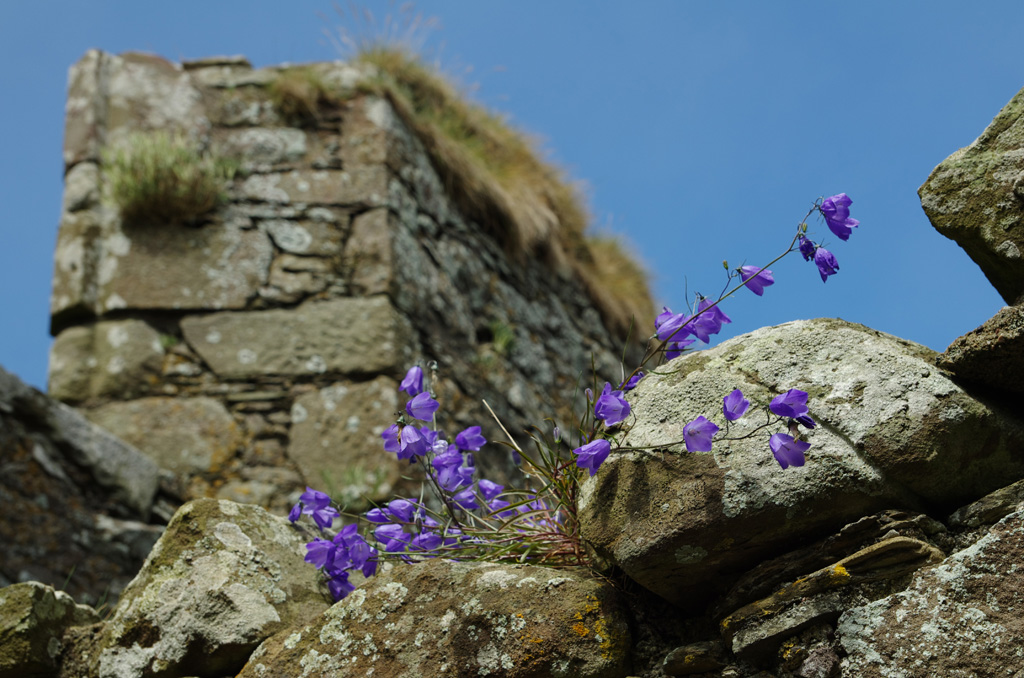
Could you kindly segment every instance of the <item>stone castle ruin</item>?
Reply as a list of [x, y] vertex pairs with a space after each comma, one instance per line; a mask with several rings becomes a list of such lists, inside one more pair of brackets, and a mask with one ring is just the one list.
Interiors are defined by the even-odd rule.
[[[416, 485], [412, 471], [383, 452], [379, 435], [399, 410], [398, 381], [413, 362], [435, 372], [445, 431], [480, 424], [491, 442], [504, 436], [479, 399], [483, 397], [514, 436], [531, 424], [570, 426], [592, 364], [602, 380], [619, 380], [619, 359], [634, 363], [651, 309], [627, 258], [589, 238], [558, 174], [536, 163], [511, 184], [456, 142], [423, 107], [460, 112], [487, 156], [520, 157], [522, 147], [405, 64], [402, 84], [373, 62], [254, 69], [242, 58], [216, 58], [176, 65], [154, 56], [90, 52], [71, 70], [65, 143], [66, 182], [54, 281], [49, 397], [0, 372], [0, 675], [64, 678], [483, 675], [524, 677], [889, 678], [1024, 676], [1024, 579], [1024, 386], [1024, 218], [1019, 189], [1024, 170], [1024, 89], [977, 139], [939, 164], [918, 192], [932, 224], [967, 250], [1010, 305], [941, 352], [839, 319], [799, 320], [733, 338], [647, 375], [628, 396], [632, 410], [608, 459], [581, 483], [576, 503], [581, 544], [593, 569], [442, 559], [387, 563], [338, 603], [304, 557], [311, 534], [289, 523], [283, 513], [306, 484], [328, 490], [352, 511]], [[736, 388], [760, 404], [792, 387], [809, 392], [816, 426], [805, 466], [781, 470], [748, 417], [710, 452], [685, 453], [679, 440], [695, 413], [721, 416], [722, 395]], [[173, 154], [180, 192], [154, 210], [128, 200], [147, 185], [126, 154], [149, 145]], [[477, 455], [477, 465], [495, 480], [515, 469], [508, 455], [494, 443]]]
[[[507, 247], [493, 229], [514, 231], [525, 218], [493, 195], [477, 196], [476, 214], [460, 208], [426, 148], [396, 109], [395, 100], [362, 88], [373, 67], [331, 63], [303, 67], [254, 69], [242, 58], [214, 59], [175, 65], [155, 56], [92, 52], [71, 68], [64, 153], [67, 175], [53, 286], [50, 393], [152, 457], [165, 472], [162, 488], [174, 502], [210, 495], [284, 510], [306, 485], [335, 490], [346, 503], [392, 497], [407, 470], [382, 452], [380, 434], [399, 412], [398, 382], [410, 365], [436, 363], [443, 429], [455, 431], [480, 424], [491, 441], [504, 437], [479, 400], [486, 399], [511, 433], [553, 417], [567, 423], [571, 414], [565, 405], [594, 360], [601, 373], [614, 380], [627, 335], [555, 241]], [[144, 135], [170, 130], [237, 168], [225, 202], [193, 224], [162, 223], [161, 215], [127, 221], [112, 200], [104, 160]], [[332, 92], [330, 100], [275, 97], [275, 87], [294, 77]], [[509, 456], [493, 445], [494, 452], [478, 455], [481, 467], [502, 476]], [[554, 228], [561, 228], [551, 205], [541, 204]]]

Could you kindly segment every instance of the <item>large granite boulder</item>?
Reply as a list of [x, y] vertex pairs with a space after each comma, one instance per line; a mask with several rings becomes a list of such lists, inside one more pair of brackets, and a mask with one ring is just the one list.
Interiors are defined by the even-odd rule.
[[[841, 320], [819, 319], [766, 328], [732, 339], [712, 349], [683, 356], [641, 382], [631, 397], [635, 419], [629, 432], [617, 438], [627, 449], [612, 454], [599, 473], [584, 484], [579, 507], [583, 536], [597, 555], [621, 567], [634, 580], [672, 602], [695, 609], [765, 557], [775, 556], [799, 541], [819, 537], [867, 514], [890, 508], [941, 509], [944, 513], [1024, 475], [1024, 426], [987, 403], [976, 401], [934, 365], [935, 353], [927, 348]], [[763, 413], [751, 412], [730, 427], [729, 440], [717, 443], [712, 453], [683, 453], [683, 426], [702, 413], [723, 426], [722, 397], [738, 387], [755, 405], [766, 405], [773, 396], [794, 387], [810, 393], [810, 413], [820, 424], [807, 438], [813, 444], [805, 467], [781, 470], [767, 447], [768, 429], [744, 438], [765, 421]]]
[[626, 676], [629, 667], [630, 635], [619, 594], [613, 586], [583, 571], [434, 560], [412, 566], [398, 565], [376, 577], [306, 627], [284, 631], [263, 644], [251, 657], [239, 678], [321, 675], [376, 675], [393, 677], [498, 675], [512, 678], [560, 676], [578, 678]]
[[274, 516], [259, 507], [206, 498], [184, 505], [175, 515], [139, 573], [125, 591], [97, 643], [89, 672], [101, 678], [130, 678], [136, 676], [206, 676], [235, 675], [258, 644], [279, 631], [308, 622], [328, 608], [329, 599], [315, 569], [303, 561], [305, 538], [283, 518]]
[[846, 655], [842, 662], [842, 676], [869, 678], [888, 676], [1024, 676], [1024, 629], [1021, 625], [1021, 610], [1024, 605], [1024, 575], [1019, 567], [1024, 554], [1024, 510], [1018, 508], [975, 544], [952, 555], [939, 565], [919, 572], [906, 590], [866, 605], [847, 610], [839, 619], [837, 634]]
[[939, 232], [958, 243], [979, 266], [1007, 303], [1016, 303], [1024, 291], [1024, 150], [1024, 89], [1009, 102], [975, 141], [965, 148], [958, 150], [937, 166], [919, 190], [922, 205], [931, 222]]

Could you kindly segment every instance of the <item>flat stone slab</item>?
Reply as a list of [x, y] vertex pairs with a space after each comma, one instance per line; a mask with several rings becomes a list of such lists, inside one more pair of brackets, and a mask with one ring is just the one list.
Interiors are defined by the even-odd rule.
[[329, 373], [352, 374], [368, 374], [401, 370], [411, 359], [406, 350], [412, 335], [406, 321], [394, 309], [385, 296], [367, 298], [348, 298], [308, 302], [296, 308], [190, 316], [183, 319], [181, 325], [186, 341], [221, 378], [242, 379], [265, 375], [312, 375]]
[[954, 340], [944, 353], [938, 357], [938, 365], [953, 372], [957, 377], [967, 382], [1001, 390], [1019, 396], [1024, 394], [1024, 305], [1002, 307], [992, 318], [976, 329]]
[[124, 402], [114, 402], [85, 412], [86, 416], [93, 422], [135, 446], [163, 469], [189, 476], [217, 471], [231, 457], [242, 442], [241, 436], [235, 421], [219, 401], [207, 397], [189, 398], [151, 397]]

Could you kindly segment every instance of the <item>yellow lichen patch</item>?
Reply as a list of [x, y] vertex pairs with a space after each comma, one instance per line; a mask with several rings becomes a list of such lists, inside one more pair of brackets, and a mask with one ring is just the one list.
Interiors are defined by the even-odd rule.
[[582, 622], [578, 622], [573, 625], [572, 629], [578, 636], [583, 637], [587, 636], [590, 632]]
[[838, 577], [845, 578], [850, 578], [851, 576], [845, 567], [841, 564], [838, 564], [833, 567], [834, 574]]

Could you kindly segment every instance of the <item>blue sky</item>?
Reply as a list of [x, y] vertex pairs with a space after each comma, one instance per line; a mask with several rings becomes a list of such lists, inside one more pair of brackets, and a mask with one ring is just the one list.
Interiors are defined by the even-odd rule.
[[[821, 223], [810, 223], [840, 261], [841, 272], [823, 285], [813, 266], [794, 255], [773, 267], [777, 283], [759, 299], [745, 290], [723, 306], [734, 321], [720, 338], [799, 318], [838, 316], [942, 350], [951, 340], [981, 324], [1004, 304], [974, 263], [928, 224], [915, 192], [936, 164], [976, 137], [1024, 83], [1024, 2], [613, 2], [495, 0], [417, 3], [416, 10], [441, 23], [423, 45], [430, 58], [474, 89], [474, 97], [542, 139], [550, 157], [586, 186], [596, 228], [625, 235], [651, 271], [657, 300], [682, 311], [685, 291], [716, 295], [725, 281], [720, 262], [763, 264], [783, 250], [813, 199], [846, 191], [862, 224], [847, 243], [837, 241]], [[324, 32], [367, 25], [339, 15], [329, 2], [232, 1], [120, 2], [0, 2], [0, 123], [4, 151], [0, 159], [0, 365], [40, 388], [45, 385], [48, 344], [48, 302], [62, 186], [61, 146], [67, 69], [89, 49], [150, 51], [175, 60], [222, 54], [244, 54], [257, 66], [339, 58]], [[362, 2], [378, 20], [401, 13], [391, 2]]]

